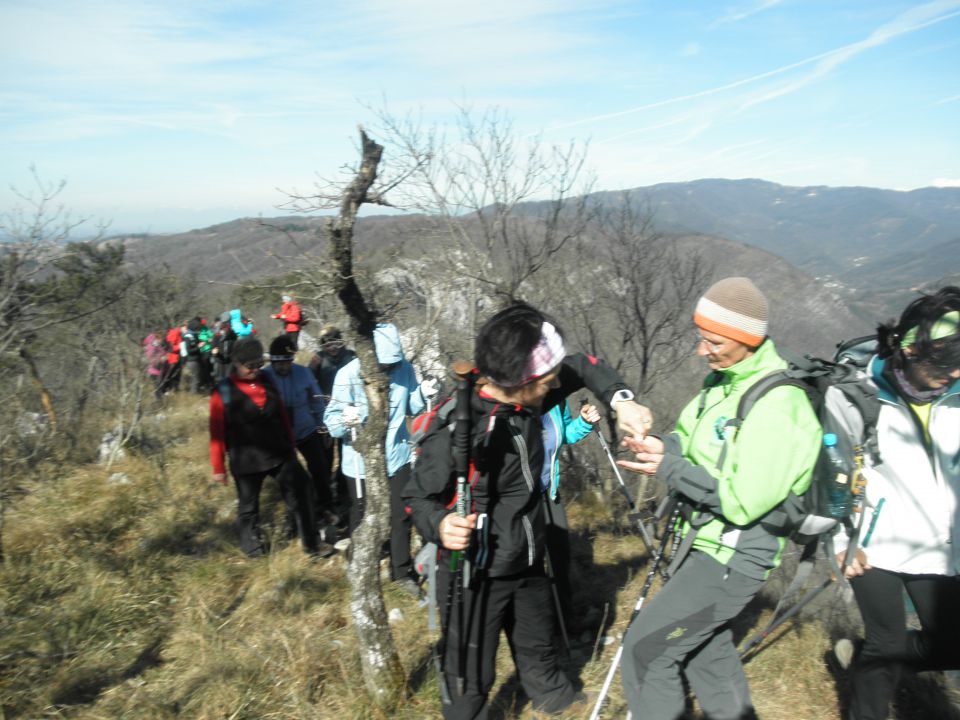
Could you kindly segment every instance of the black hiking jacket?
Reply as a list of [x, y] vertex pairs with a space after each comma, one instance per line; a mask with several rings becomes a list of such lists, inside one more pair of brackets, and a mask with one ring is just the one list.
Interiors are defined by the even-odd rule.
[[[485, 514], [484, 525], [475, 532], [470, 554], [474, 567], [492, 577], [513, 575], [542, 566], [546, 529], [544, 501], [539, 479], [544, 459], [541, 414], [519, 406], [504, 404], [485, 395], [480, 387], [471, 395], [471, 461], [472, 511]], [[455, 411], [447, 416], [447, 423], [432, 426], [420, 443], [421, 451], [403, 495], [418, 529], [426, 540], [440, 544], [439, 525], [444, 517], [455, 510], [456, 476], [452, 453], [452, 442]], [[606, 405], [615, 392], [626, 387], [619, 375], [603, 361], [580, 354], [566, 357], [559, 375], [560, 387], [548, 393], [543, 404], [543, 414], [571, 394], [586, 386]]]

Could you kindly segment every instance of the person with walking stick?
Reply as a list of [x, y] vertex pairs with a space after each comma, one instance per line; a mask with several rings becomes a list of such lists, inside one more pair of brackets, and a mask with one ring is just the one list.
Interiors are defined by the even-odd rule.
[[674, 720], [685, 716], [684, 675], [706, 716], [714, 720], [744, 720], [755, 716], [748, 686], [729, 625], [761, 588], [769, 572], [778, 565], [785, 540], [768, 532], [759, 521], [792, 493], [800, 494], [809, 486], [821, 443], [821, 427], [803, 389], [793, 386], [778, 387], [761, 398], [739, 428], [730, 428], [726, 421], [737, 416], [738, 403], [744, 392], [765, 375], [787, 367], [767, 333], [768, 301], [749, 279], [735, 276], [717, 282], [698, 301], [694, 315], [696, 351], [711, 368], [700, 393], [682, 411], [674, 431], [664, 437], [628, 438], [623, 443], [636, 455], [633, 461], [618, 461], [625, 469], [656, 476], [682, 499], [681, 541], [668, 569], [670, 579], [631, 623], [623, 642], [621, 678], [627, 703], [633, 715], [648, 720]]
[[[495, 680], [495, 659], [501, 630], [505, 631], [521, 681], [538, 718], [572, 710], [570, 706], [587, 701], [558, 665], [552, 641], [555, 622], [550, 585], [545, 569], [546, 507], [539, 478], [545, 461], [541, 416], [585, 385], [603, 402], [613, 408], [624, 431], [642, 436], [651, 425], [650, 411], [632, 401], [633, 396], [617, 373], [604, 362], [581, 354], [567, 356], [561, 331], [546, 315], [524, 303], [514, 303], [487, 320], [476, 338], [473, 382], [456, 401], [456, 425], [434, 424], [420, 442], [421, 453], [403, 496], [424, 539], [442, 547], [437, 582], [444, 631], [439, 654], [444, 717], [450, 720], [488, 717], [488, 694]], [[455, 456], [462, 461], [467, 478], [458, 483]], [[466, 424], [468, 431], [460, 448], [461, 431]]]

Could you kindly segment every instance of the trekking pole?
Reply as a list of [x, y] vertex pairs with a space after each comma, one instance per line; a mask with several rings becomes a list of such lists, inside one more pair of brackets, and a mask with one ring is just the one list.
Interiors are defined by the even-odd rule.
[[832, 577], [827, 577], [820, 584], [813, 587], [794, 605], [786, 612], [772, 618], [768, 624], [749, 641], [739, 653], [739, 657], [743, 660], [756, 647], [760, 644], [778, 628], [796, 615], [825, 589], [831, 585], [833, 581]]
[[[471, 508], [470, 488], [468, 483], [470, 452], [470, 383], [467, 376], [459, 376], [457, 385], [453, 447], [454, 462], [456, 474], [456, 512], [461, 517], [467, 517]], [[459, 645], [457, 649], [457, 694], [463, 696], [465, 688], [466, 655], [468, 644], [469, 628], [464, 628], [464, 603], [463, 594], [469, 587], [471, 576], [470, 562], [465, 551], [456, 551], [451, 554], [451, 569], [455, 570], [454, 585], [451, 589], [455, 594]]]
[[363, 483], [360, 475], [359, 460], [359, 455], [356, 449], [355, 444], [357, 437], [356, 428], [351, 426], [350, 430], [351, 438], [351, 447], [353, 448], [354, 456], [354, 468], [356, 493], [358, 501], [364, 497]]
[[562, 639], [568, 655], [571, 653], [571, 647], [565, 624], [564, 616], [559, 594], [557, 587], [555, 574], [551, 555], [548, 547], [545, 546], [545, 557], [547, 574], [556, 608], [557, 616]]
[[[624, 480], [610, 448], [599, 427], [594, 425], [594, 430], [598, 438], [619, 483], [619, 487], [627, 502], [631, 512], [629, 518], [637, 523], [641, 536], [649, 554], [654, 555], [654, 547], [653, 542], [641, 518], [636, 506], [634, 499], [627, 488]], [[581, 398], [581, 406], [587, 403], [587, 398]]]
[[669, 516], [668, 522], [657, 550], [654, 555], [642, 589], [640, 595], [627, 624], [627, 628], [614, 657], [589, 720], [598, 720], [603, 703], [608, 693], [622, 656], [625, 638], [630, 626], [639, 614], [666, 552], [669, 540], [680, 517], [680, 502], [674, 497], [675, 504]]

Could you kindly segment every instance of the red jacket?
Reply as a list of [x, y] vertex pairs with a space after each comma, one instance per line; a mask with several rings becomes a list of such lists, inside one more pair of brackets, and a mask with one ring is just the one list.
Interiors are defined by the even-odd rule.
[[171, 365], [176, 365], [180, 360], [180, 346], [182, 339], [182, 335], [180, 327], [175, 327], [169, 329], [166, 335], [165, 339], [169, 346], [167, 354], [167, 363]]
[[[210, 397], [209, 407], [210, 411], [209, 422], [210, 443], [209, 448], [212, 469], [214, 474], [221, 474], [226, 472], [227, 437], [225, 408], [219, 389], [215, 389]], [[263, 385], [263, 380], [259, 374], [250, 380], [241, 380], [233, 374], [229, 374], [229, 381], [252, 400], [258, 407], [263, 408], [267, 401], [266, 391]], [[286, 435], [289, 439], [291, 448], [296, 448], [292, 426], [287, 411], [283, 408], [279, 415]]]
[[299, 332], [302, 324], [302, 313], [299, 305], [294, 301], [289, 301], [282, 304], [280, 313], [272, 316], [275, 319], [283, 320], [285, 322], [284, 329], [285, 332]]

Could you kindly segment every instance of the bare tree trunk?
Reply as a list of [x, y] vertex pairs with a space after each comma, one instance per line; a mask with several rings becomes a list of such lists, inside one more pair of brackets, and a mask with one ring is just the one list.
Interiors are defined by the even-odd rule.
[[389, 494], [384, 447], [388, 412], [388, 378], [378, 367], [373, 339], [376, 317], [363, 296], [353, 276], [352, 253], [353, 229], [359, 207], [370, 200], [368, 193], [375, 180], [383, 148], [369, 138], [361, 127], [362, 160], [353, 181], [344, 189], [337, 218], [327, 225], [335, 270], [335, 291], [351, 320], [351, 327], [356, 337], [355, 349], [360, 360], [360, 372], [369, 405], [367, 424], [358, 433], [356, 449], [363, 455], [366, 473], [366, 505], [364, 517], [352, 537], [349, 575], [351, 590], [351, 613], [360, 648], [363, 677], [368, 693], [375, 704], [381, 707], [390, 707], [396, 700], [404, 684], [404, 673], [392, 636], [383, 599], [380, 575], [380, 549], [389, 534]]
[[21, 347], [19, 353], [29, 370], [31, 379], [36, 386], [40, 394], [41, 403], [47, 416], [51, 431], [55, 433], [57, 430], [57, 417], [50, 393], [42, 381], [35, 359], [26, 347]]

